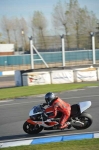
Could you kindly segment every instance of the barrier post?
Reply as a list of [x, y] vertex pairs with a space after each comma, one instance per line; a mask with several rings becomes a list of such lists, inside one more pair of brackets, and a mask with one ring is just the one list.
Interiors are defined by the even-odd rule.
[[64, 68], [65, 66], [65, 46], [64, 39], [64, 35], [61, 36], [62, 42], [62, 62]]
[[32, 35], [29, 39], [30, 41], [30, 47], [31, 59], [31, 69], [34, 69], [34, 65], [33, 52], [33, 44]]

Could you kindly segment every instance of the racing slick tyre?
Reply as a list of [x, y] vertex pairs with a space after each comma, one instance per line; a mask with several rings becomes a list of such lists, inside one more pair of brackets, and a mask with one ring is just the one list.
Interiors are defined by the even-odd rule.
[[86, 129], [90, 127], [93, 121], [92, 116], [89, 114], [85, 112], [84, 112], [78, 117], [79, 121], [82, 121], [80, 122], [84, 123], [84, 125], [78, 126], [72, 126], [76, 129], [79, 130]]
[[31, 134], [37, 134], [43, 130], [43, 127], [38, 125], [33, 125], [29, 123], [26, 121], [23, 125], [23, 129], [26, 133]]

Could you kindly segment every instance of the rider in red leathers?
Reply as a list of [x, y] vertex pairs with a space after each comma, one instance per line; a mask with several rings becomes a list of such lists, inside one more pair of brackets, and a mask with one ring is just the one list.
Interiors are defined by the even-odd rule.
[[64, 101], [58, 97], [54, 95], [56, 94], [50, 92], [45, 95], [45, 100], [48, 106], [49, 105], [50, 105], [52, 110], [53, 110], [53, 112], [51, 116], [48, 117], [51, 118], [55, 118], [57, 114], [58, 111], [62, 113], [62, 116], [59, 123], [59, 127], [60, 129], [64, 129], [64, 128], [68, 127], [69, 123], [68, 125], [66, 122], [70, 116], [71, 111], [71, 107], [70, 104]]

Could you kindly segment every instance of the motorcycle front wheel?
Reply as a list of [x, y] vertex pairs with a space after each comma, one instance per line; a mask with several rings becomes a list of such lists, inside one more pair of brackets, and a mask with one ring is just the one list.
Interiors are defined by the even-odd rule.
[[28, 133], [29, 134], [37, 134], [43, 130], [43, 127], [38, 125], [34, 125], [27, 122], [27, 121], [23, 124], [23, 128], [24, 132]]
[[90, 127], [92, 123], [93, 122], [92, 117], [91, 115], [85, 112], [81, 114], [78, 118], [78, 120], [82, 122], [83, 124], [84, 122], [84, 125], [78, 126], [72, 126], [76, 129], [79, 130], [86, 129]]

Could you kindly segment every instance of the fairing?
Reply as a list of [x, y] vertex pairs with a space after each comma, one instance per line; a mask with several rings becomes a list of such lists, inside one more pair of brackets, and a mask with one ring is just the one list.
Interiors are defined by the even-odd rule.
[[79, 102], [80, 110], [81, 114], [83, 112], [91, 106], [91, 101], [86, 101], [84, 102]]

